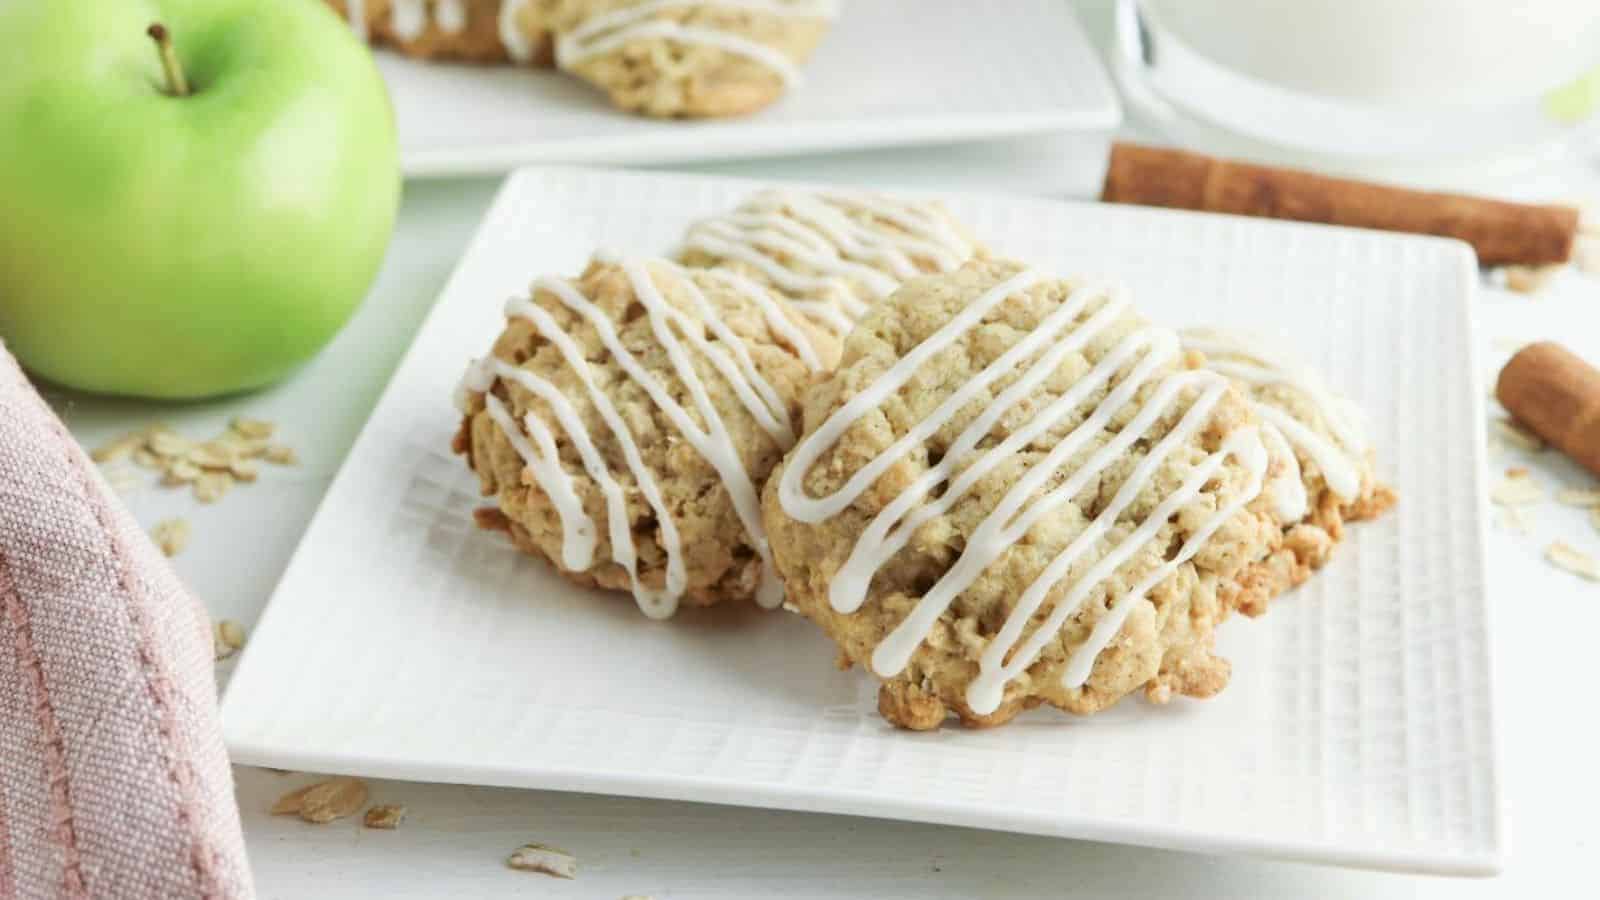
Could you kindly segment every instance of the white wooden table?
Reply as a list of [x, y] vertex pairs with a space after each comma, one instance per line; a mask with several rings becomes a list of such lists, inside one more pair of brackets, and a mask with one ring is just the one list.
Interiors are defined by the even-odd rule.
[[[367, 831], [352, 821], [319, 828], [265, 814], [273, 799], [306, 778], [241, 767], [235, 771], [257, 885], [263, 897], [619, 897], [637, 893], [659, 898], [836, 897], [1457, 896], [1596, 896], [1600, 878], [1590, 860], [1600, 846], [1593, 810], [1600, 798], [1600, 733], [1589, 683], [1600, 621], [1600, 584], [1583, 582], [1542, 562], [1542, 547], [1557, 537], [1600, 555], [1600, 532], [1586, 529], [1578, 512], [1541, 506], [1531, 536], [1491, 527], [1489, 569], [1504, 786], [1512, 840], [1505, 875], [1495, 880], [1465, 881], [1349, 871], [851, 818], [580, 795], [388, 782], [374, 782], [374, 801], [405, 803], [410, 815], [397, 832]], [[303, 458], [296, 470], [275, 470], [214, 506], [197, 507], [182, 493], [146, 488], [128, 499], [144, 524], [181, 513], [194, 525], [194, 537], [175, 565], [216, 617], [254, 622], [336, 468], [496, 189], [492, 179], [410, 183], [393, 247], [370, 299], [329, 349], [286, 384], [250, 397], [184, 407], [49, 394], [53, 403], [85, 444], [161, 419], [193, 435], [209, 435], [238, 413], [275, 420]], [[901, 185], [1027, 191], [1061, 196], [1091, 197], [1104, 162], [1075, 140], [1049, 139], [998, 145], [710, 166], [715, 172]], [[1506, 341], [1556, 337], [1592, 359], [1600, 359], [1600, 279], [1569, 273], [1536, 298], [1486, 290], [1478, 310], [1486, 373], [1504, 359]], [[1600, 198], [1600, 160], [1566, 162], [1481, 189], [1530, 199]], [[509, 850], [530, 840], [556, 844], [580, 856], [580, 878], [569, 883], [509, 870], [502, 863]], [[1548, 486], [1594, 486], [1595, 480], [1552, 452], [1528, 457], [1500, 450], [1491, 465], [1528, 464]]]

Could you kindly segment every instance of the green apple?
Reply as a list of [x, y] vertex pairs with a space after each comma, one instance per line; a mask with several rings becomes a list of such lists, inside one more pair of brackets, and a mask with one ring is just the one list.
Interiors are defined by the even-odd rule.
[[[369, 52], [322, 0], [0, 0], [0, 322], [0, 338], [32, 373], [92, 392], [190, 399], [259, 387], [282, 377], [325, 345], [351, 315], [373, 280], [392, 231], [400, 190], [393, 112]], [[150, 26], [157, 22], [170, 37], [167, 68]]]

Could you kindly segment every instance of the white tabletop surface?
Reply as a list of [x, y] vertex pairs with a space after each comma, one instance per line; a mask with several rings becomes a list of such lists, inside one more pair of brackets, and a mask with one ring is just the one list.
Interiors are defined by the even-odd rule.
[[[273, 799], [309, 776], [237, 767], [238, 794], [258, 889], [263, 897], [622, 897], [633, 893], [658, 898], [834, 897], [1461, 896], [1592, 896], [1599, 879], [1590, 861], [1600, 842], [1592, 811], [1600, 797], [1600, 739], [1587, 682], [1595, 634], [1600, 632], [1600, 586], [1554, 569], [1542, 561], [1542, 547], [1559, 538], [1600, 556], [1600, 535], [1573, 510], [1540, 506], [1530, 536], [1491, 526], [1489, 571], [1504, 787], [1510, 839], [1504, 874], [1495, 880], [1451, 880], [1197, 855], [863, 819], [557, 793], [375, 781], [374, 801], [404, 803], [410, 815], [396, 832], [365, 830], [353, 821], [318, 827], [265, 814]], [[387, 262], [366, 304], [330, 348], [288, 382], [260, 394], [192, 407], [111, 401], [47, 390], [47, 396], [86, 445], [160, 419], [196, 436], [209, 435], [237, 413], [275, 420], [304, 461], [297, 469], [273, 471], [213, 506], [197, 507], [182, 493], [146, 487], [127, 499], [144, 524], [181, 513], [194, 525], [194, 538], [174, 564], [215, 616], [250, 624], [256, 619], [315, 507], [422, 317], [440, 290], [497, 185], [493, 179], [409, 183]], [[1008, 190], [1087, 199], [1098, 187], [1105, 145], [1078, 139], [1037, 139], [1004, 144], [706, 166], [704, 171], [881, 184]], [[1478, 318], [1486, 375], [1505, 358], [1508, 342], [1553, 337], [1600, 360], [1600, 278], [1568, 272], [1534, 298], [1485, 289]], [[1563, 200], [1600, 198], [1600, 160], [1575, 158], [1478, 188], [1509, 196]], [[580, 857], [580, 878], [569, 882], [509, 870], [502, 863], [511, 849], [533, 840], [565, 847]], [[1531, 455], [1499, 449], [1490, 465], [1527, 464], [1548, 486], [1595, 486], [1595, 480], [1553, 452]], [[1104, 42], [1104, 3], [1087, 10], [1091, 31]]]

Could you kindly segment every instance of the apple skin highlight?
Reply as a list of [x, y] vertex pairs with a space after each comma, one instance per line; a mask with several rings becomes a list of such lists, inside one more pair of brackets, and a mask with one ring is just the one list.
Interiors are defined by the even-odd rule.
[[[0, 60], [0, 338], [33, 374], [70, 387], [100, 393], [178, 399], [214, 396], [257, 388], [281, 379], [331, 341], [370, 288], [392, 233], [401, 187], [393, 112], [370, 54], [324, 3], [273, 0], [20, 0], [0, 6], [0, 29], [12, 48]], [[165, 26], [192, 93], [174, 96], [149, 29], [154, 22]]]

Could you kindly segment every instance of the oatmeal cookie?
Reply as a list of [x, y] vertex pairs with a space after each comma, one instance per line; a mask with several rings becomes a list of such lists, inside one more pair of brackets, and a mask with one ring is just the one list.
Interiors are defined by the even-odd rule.
[[531, 296], [507, 302], [507, 324], [488, 356], [472, 364], [456, 398], [464, 416], [455, 443], [496, 505], [479, 523], [505, 529], [520, 549], [547, 559], [573, 582], [632, 592], [644, 613], [668, 617], [681, 602], [699, 606], [754, 599], [770, 607], [782, 600], [759, 511], [759, 488], [797, 435], [800, 398], [814, 377], [835, 362], [837, 345], [762, 286], [729, 273], [690, 271], [664, 260], [623, 260], [598, 257], [578, 280], [547, 278], [534, 283]]
[[1176, 334], [1143, 321], [1120, 288], [1052, 278], [1007, 261], [975, 260], [953, 274], [917, 277], [872, 308], [846, 340], [838, 369], [806, 395], [803, 436], [769, 479], [763, 497], [764, 518], [790, 602], [838, 643], [844, 657], [880, 678], [879, 712], [902, 728], [935, 728], [953, 711], [967, 726], [994, 726], [1039, 703], [1086, 715], [1106, 708], [1138, 688], [1158, 703], [1174, 695], [1211, 696], [1227, 685], [1229, 663], [1213, 654], [1213, 626], [1228, 613], [1221, 596], [1228, 586], [1275, 549], [1281, 534], [1262, 487], [1274, 474], [1250, 402], [1225, 377], [1186, 367]]
[[416, 58], [491, 63], [513, 63], [548, 66], [554, 64], [554, 39], [546, 23], [551, 0], [327, 0], [330, 6], [349, 21], [359, 37]]
[[1270, 599], [1303, 582], [1326, 563], [1343, 535], [1343, 523], [1376, 518], [1393, 505], [1397, 495], [1375, 475], [1375, 454], [1362, 426], [1362, 417], [1348, 399], [1329, 390], [1316, 372], [1272, 349], [1263, 338], [1205, 328], [1189, 328], [1179, 334], [1186, 351], [1200, 356], [1190, 361], [1230, 378], [1247, 395], [1262, 421], [1263, 441], [1273, 459], [1281, 462], [1279, 475], [1266, 485], [1284, 535], [1282, 546], [1248, 573], [1226, 597], [1229, 605], [1253, 617], [1265, 612]]
[[712, 117], [748, 114], [771, 104], [800, 78], [798, 66], [808, 58], [837, 15], [837, 0], [555, 0], [547, 11], [547, 22], [555, 36], [556, 65], [603, 90], [617, 108], [656, 117]]
[[759, 192], [732, 211], [695, 222], [687, 230], [676, 255], [687, 266], [725, 268], [766, 283], [789, 298], [797, 309], [842, 338], [873, 302], [892, 293], [905, 280], [919, 275], [953, 271], [970, 258], [986, 254], [970, 233], [937, 202], [908, 200], [869, 192], [776, 189]]

